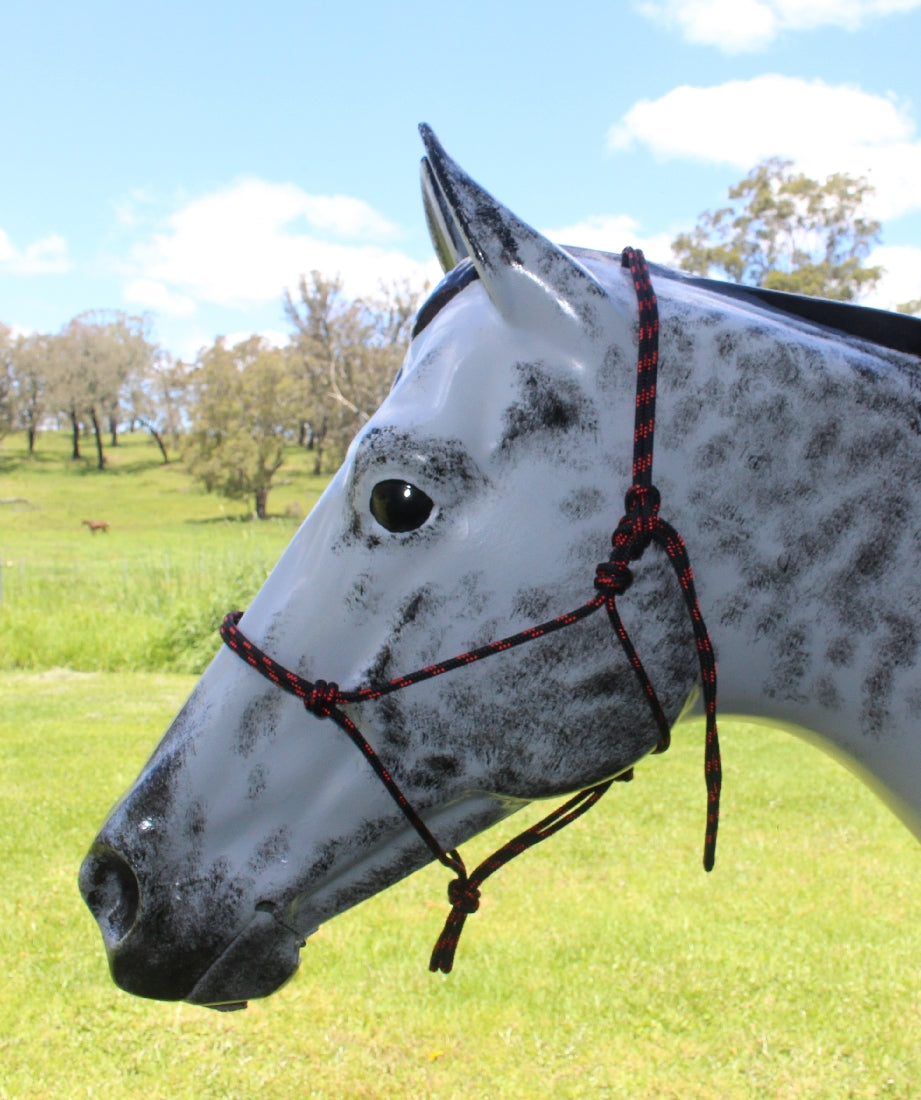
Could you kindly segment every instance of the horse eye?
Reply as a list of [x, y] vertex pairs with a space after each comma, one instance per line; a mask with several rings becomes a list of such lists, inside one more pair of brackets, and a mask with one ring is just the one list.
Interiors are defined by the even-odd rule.
[[387, 530], [396, 533], [406, 532], [418, 529], [426, 522], [434, 506], [433, 501], [421, 490], [411, 484], [401, 480], [393, 479], [380, 482], [373, 487], [370, 499], [370, 509], [375, 519]]

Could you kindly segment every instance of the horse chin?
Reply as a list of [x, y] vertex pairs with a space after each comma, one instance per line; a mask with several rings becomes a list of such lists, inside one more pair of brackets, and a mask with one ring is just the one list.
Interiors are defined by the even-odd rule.
[[300, 949], [314, 929], [302, 936], [278, 922], [270, 911], [260, 911], [209, 967], [183, 999], [190, 1003], [226, 1011], [246, 1007], [246, 1001], [269, 996], [286, 984], [298, 969]]

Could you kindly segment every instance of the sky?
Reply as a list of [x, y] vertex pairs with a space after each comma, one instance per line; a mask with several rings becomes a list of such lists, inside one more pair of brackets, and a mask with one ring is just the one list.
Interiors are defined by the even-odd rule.
[[73, 2], [32, 0], [0, 7], [0, 321], [20, 332], [56, 332], [81, 311], [103, 308], [150, 314], [153, 337], [173, 355], [189, 359], [221, 334], [232, 341], [258, 331], [280, 341], [288, 333], [282, 294], [310, 270], [341, 277], [348, 295], [373, 294], [384, 280], [438, 280], [419, 196], [420, 122], [429, 122], [452, 156], [499, 200], [556, 241], [617, 251], [629, 243], [668, 264], [670, 240], [726, 200], [727, 190], [763, 158], [780, 154], [817, 179], [837, 171], [867, 176], [875, 188], [870, 212], [883, 222], [882, 242], [872, 257], [887, 273], [866, 303], [888, 308], [921, 295], [921, 0], [575, 0], [560, 7], [513, 0], [367, 2], [322, 0]]

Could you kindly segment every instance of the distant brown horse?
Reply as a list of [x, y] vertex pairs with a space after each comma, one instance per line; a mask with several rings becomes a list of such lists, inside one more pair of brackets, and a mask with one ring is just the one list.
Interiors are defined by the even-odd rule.
[[84, 519], [82, 522], [83, 525], [87, 526], [94, 536], [97, 531], [101, 531], [107, 533], [110, 525], [107, 521], [97, 521]]

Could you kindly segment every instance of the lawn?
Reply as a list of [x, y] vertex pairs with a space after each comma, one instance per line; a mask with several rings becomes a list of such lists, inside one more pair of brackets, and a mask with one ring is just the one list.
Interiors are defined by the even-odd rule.
[[[0, 444], [0, 668], [45, 668], [63, 666], [85, 671], [130, 669], [200, 671], [218, 646], [216, 628], [227, 609], [247, 605], [327, 482], [308, 473], [312, 457], [293, 447], [269, 497], [270, 520], [250, 521], [251, 504], [208, 494], [191, 480], [181, 462], [164, 466], [150, 436], [140, 433], [122, 435], [122, 444], [108, 452], [109, 469], [99, 472], [90, 461], [71, 462], [67, 433], [42, 433], [35, 459], [26, 459], [21, 437], [9, 437]], [[92, 534], [82, 520], [109, 522], [109, 532]]]
[[[592, 813], [490, 879], [480, 912], [468, 920], [452, 975], [430, 975], [426, 960], [445, 916], [446, 871], [431, 867], [322, 927], [303, 952], [301, 972], [280, 993], [236, 1015], [140, 1000], [118, 991], [108, 977], [100, 936], [76, 889], [78, 866], [109, 805], [127, 786], [195, 681], [193, 676], [162, 672], [134, 634], [143, 615], [119, 616], [160, 584], [163, 621], [179, 574], [189, 607], [236, 603], [211, 555], [238, 554], [240, 566], [271, 562], [294, 531], [295, 519], [245, 523], [242, 508], [198, 492], [178, 467], [161, 467], [140, 437], [118, 454], [126, 469], [102, 474], [72, 468], [61, 453], [27, 466], [6, 442], [0, 452], [0, 498], [23, 497], [29, 504], [0, 504], [0, 544], [7, 564], [0, 647], [11, 644], [27, 619], [14, 583], [78, 560], [72, 585], [47, 579], [32, 592], [44, 611], [63, 599], [83, 625], [70, 651], [49, 631], [31, 661], [7, 661], [0, 675], [0, 835], [4, 889], [0, 898], [0, 949], [5, 963], [0, 1019], [0, 1100], [11, 1098], [377, 1098], [482, 1097], [777, 1098], [917, 1097], [921, 1080], [921, 923], [917, 901], [921, 858], [916, 842], [866, 789], [819, 752], [779, 732], [724, 722], [724, 812], [716, 870], [708, 877], [700, 869], [702, 730], [680, 728], [669, 753], [643, 763], [633, 784], [618, 784]], [[306, 508], [320, 487], [293, 454], [288, 482], [269, 503], [276, 515], [297, 501]], [[469, 845], [468, 866], [525, 823], [517, 818]], [[122, 665], [93, 665], [87, 653], [118, 653], [118, 630], [127, 632]], [[89, 535], [82, 518], [110, 519], [110, 535]], [[121, 584], [114, 612], [107, 608], [106, 573]], [[144, 573], [160, 554], [168, 555], [170, 572]], [[116, 641], [96, 638], [94, 622], [116, 632]]]
[[[445, 914], [443, 868], [430, 868], [322, 927], [304, 951], [301, 972], [277, 995], [229, 1017], [189, 1006], [142, 1001], [118, 991], [109, 979], [98, 933], [75, 888], [78, 865], [109, 805], [130, 780], [194, 680], [178, 675], [2, 672], [0, 807], [5, 891], [0, 899], [0, 942], [6, 978], [0, 1012], [0, 1097], [122, 1098], [459, 1097], [801, 1098], [916, 1097], [921, 1076], [921, 929], [916, 898], [921, 866], [916, 844], [870, 793], [819, 753], [779, 733], [728, 724], [724, 732], [727, 773], [724, 823], [716, 871], [707, 877], [700, 868], [700, 732], [684, 728], [665, 757], [653, 758], [582, 820], [491, 879], [480, 912], [469, 920], [452, 975], [429, 975], [427, 957]], [[470, 844], [470, 860], [482, 855], [518, 822]]]

